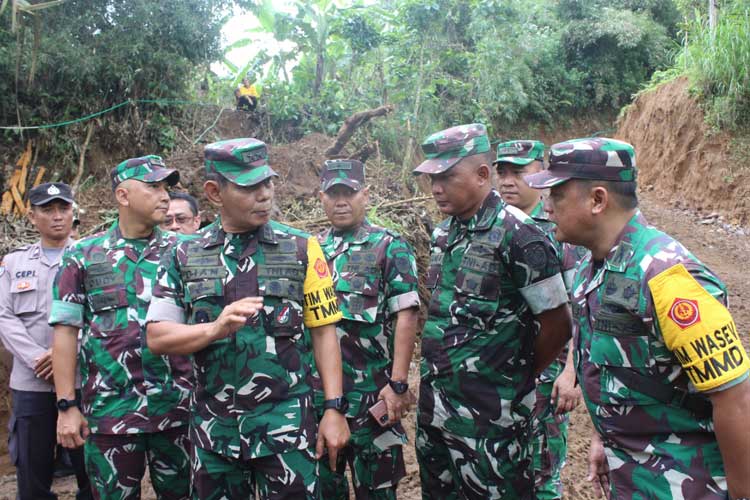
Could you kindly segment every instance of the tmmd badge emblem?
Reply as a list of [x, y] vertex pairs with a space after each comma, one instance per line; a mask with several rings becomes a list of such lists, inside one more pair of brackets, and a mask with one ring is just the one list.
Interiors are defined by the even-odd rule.
[[322, 259], [318, 258], [314, 264], [314, 268], [319, 277], [322, 278], [326, 277], [328, 274], [328, 267], [327, 265]]
[[687, 328], [701, 321], [697, 301], [688, 299], [676, 298], [670, 308], [669, 315], [670, 319], [682, 329]]

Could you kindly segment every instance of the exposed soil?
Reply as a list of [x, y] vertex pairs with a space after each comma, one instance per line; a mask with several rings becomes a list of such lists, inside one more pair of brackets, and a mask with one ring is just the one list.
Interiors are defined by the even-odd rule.
[[661, 198], [707, 212], [716, 211], [727, 215], [730, 221], [746, 225], [750, 219], [750, 171], [744, 163], [737, 160], [730, 152], [731, 137], [725, 133], [713, 133], [703, 120], [703, 113], [694, 99], [689, 96], [687, 78], [682, 77], [639, 96], [629, 108], [620, 121], [617, 137], [634, 144], [637, 154], [636, 161], [639, 168], [639, 183], [642, 188], [652, 187]]

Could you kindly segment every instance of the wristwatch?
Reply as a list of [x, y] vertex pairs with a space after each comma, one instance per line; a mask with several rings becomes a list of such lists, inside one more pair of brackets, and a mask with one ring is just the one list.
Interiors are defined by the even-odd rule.
[[401, 395], [407, 392], [409, 386], [407, 382], [389, 379], [388, 384], [397, 395]]
[[330, 409], [334, 409], [340, 413], [345, 415], [349, 407], [349, 403], [345, 396], [341, 396], [333, 399], [324, 400], [324, 410]]
[[56, 401], [56, 405], [58, 410], [64, 412], [73, 407], [77, 406], [77, 400], [60, 399]]

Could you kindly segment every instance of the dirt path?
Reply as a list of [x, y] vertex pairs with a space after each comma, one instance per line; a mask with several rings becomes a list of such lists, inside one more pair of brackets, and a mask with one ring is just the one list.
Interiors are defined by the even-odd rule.
[[[730, 307], [746, 345], [748, 341], [747, 333], [750, 328], [750, 308], [744, 302], [744, 298], [750, 297], [750, 267], [747, 263], [750, 252], [750, 237], [724, 229], [719, 219], [712, 222], [701, 214], [664, 205], [653, 193], [641, 194], [642, 209], [650, 223], [669, 232], [684, 244], [717, 273], [726, 283], [730, 292]], [[594, 498], [593, 491], [586, 480], [588, 443], [592, 430], [588, 416], [583, 408], [579, 407], [572, 416], [570, 436], [568, 465], [563, 472], [567, 498], [586, 500]], [[399, 498], [405, 500], [420, 499], [418, 470], [413, 447], [409, 445], [406, 449], [407, 477], [400, 483]], [[0, 500], [15, 498], [15, 479], [6, 455], [0, 458], [0, 471], [7, 475], [0, 477]], [[74, 499], [75, 481], [70, 478], [55, 481], [54, 488], [62, 499]], [[407, 418], [406, 426], [412, 444], [414, 441], [414, 413]], [[416, 386], [418, 371], [414, 364], [410, 376], [412, 386]], [[143, 498], [154, 498], [149, 488]], [[0, 439], [5, 439], [5, 429], [1, 429]]]

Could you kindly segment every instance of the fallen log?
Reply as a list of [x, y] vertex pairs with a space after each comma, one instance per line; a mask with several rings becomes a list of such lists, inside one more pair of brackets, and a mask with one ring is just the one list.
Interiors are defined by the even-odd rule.
[[342, 150], [357, 129], [358, 128], [373, 118], [383, 116], [389, 113], [394, 109], [393, 105], [380, 106], [380, 107], [355, 113], [345, 120], [338, 132], [337, 136], [334, 142], [324, 153], [326, 157], [331, 158], [340, 154]]

